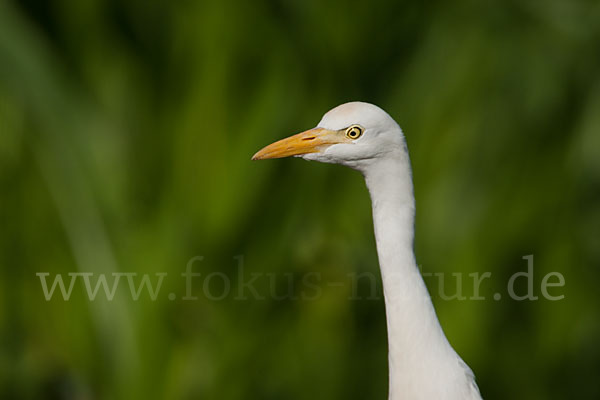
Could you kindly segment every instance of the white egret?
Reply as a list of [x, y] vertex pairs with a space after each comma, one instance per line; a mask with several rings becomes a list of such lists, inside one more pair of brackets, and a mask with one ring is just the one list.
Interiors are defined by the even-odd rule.
[[428, 292], [416, 263], [413, 248], [415, 203], [413, 192], [410, 162], [406, 142], [401, 128], [386, 112], [374, 105], [361, 102], [352, 102], [338, 106], [325, 114], [317, 127], [276, 142], [262, 149], [253, 156], [253, 160], [294, 156], [321, 162], [341, 164], [357, 170], [363, 174], [371, 197], [375, 235], [385, 297], [389, 354], [389, 399], [426, 400], [459, 400], [481, 399], [472, 371], [462, 360], [450, 345], [440, 325]]

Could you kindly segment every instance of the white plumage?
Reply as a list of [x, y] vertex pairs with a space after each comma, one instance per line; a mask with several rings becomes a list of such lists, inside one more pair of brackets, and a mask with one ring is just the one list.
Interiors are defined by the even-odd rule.
[[296, 156], [309, 160], [346, 165], [361, 172], [364, 177], [372, 200], [374, 227], [385, 298], [389, 351], [389, 399], [426, 400], [464, 400], [481, 399], [473, 374], [469, 368], [456, 353], [447, 340], [439, 323], [429, 295], [416, 263], [413, 248], [415, 205], [409, 156], [404, 136], [400, 127], [387, 113], [375, 105], [359, 102], [351, 102], [339, 106], [326, 113], [315, 128], [276, 142], [258, 152], [252, 159], [260, 159]]

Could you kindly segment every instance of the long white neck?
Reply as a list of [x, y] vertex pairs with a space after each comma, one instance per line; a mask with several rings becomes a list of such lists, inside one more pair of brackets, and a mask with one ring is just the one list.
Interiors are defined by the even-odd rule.
[[439, 323], [429, 295], [416, 263], [413, 248], [415, 206], [409, 158], [407, 152], [399, 149], [397, 153], [376, 161], [363, 171], [372, 201], [375, 236], [383, 283], [387, 320], [389, 355], [389, 398], [394, 400], [401, 399], [480, 399], [469, 369], [456, 354], [448, 342]]

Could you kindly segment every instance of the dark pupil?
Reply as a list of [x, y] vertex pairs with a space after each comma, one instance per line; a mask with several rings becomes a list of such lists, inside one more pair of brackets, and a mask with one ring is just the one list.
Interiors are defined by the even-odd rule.
[[356, 137], [358, 134], [358, 129], [354, 128], [353, 128], [350, 133], [352, 137]]

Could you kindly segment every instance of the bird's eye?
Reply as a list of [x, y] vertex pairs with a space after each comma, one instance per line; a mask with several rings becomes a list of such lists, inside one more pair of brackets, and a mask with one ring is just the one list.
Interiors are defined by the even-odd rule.
[[349, 138], [354, 140], [359, 138], [362, 134], [363, 133], [363, 129], [362, 127], [357, 125], [354, 125], [347, 128], [346, 132], [346, 136]]

